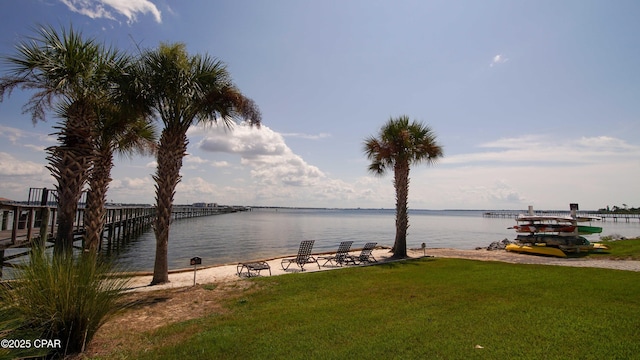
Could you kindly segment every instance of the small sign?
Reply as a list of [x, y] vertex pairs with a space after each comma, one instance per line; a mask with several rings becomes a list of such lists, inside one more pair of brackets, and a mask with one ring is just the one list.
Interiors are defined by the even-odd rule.
[[195, 287], [196, 283], [196, 277], [197, 265], [199, 265], [202, 263], [202, 259], [199, 257], [194, 257], [190, 259], [190, 264], [194, 266], [194, 279], [193, 284]]

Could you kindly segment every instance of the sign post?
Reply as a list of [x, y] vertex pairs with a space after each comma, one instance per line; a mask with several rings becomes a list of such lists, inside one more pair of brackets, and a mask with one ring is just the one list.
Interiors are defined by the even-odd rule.
[[190, 259], [190, 264], [194, 266], [194, 279], [193, 286], [197, 285], [196, 284], [196, 277], [197, 265], [200, 265], [201, 263], [201, 258], [199, 257], [194, 257]]

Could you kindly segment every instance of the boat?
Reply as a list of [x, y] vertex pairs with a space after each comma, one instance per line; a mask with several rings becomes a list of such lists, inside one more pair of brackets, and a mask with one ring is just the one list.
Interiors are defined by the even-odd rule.
[[533, 244], [529, 245], [525, 244], [509, 244], [505, 247], [506, 251], [521, 253], [540, 255], [560, 257], [566, 258], [567, 257], [566, 253], [559, 249], [555, 247], [547, 246], [543, 243], [538, 244]]

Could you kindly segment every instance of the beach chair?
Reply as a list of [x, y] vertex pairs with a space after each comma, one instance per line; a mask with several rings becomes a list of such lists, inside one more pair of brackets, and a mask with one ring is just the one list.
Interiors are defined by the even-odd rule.
[[295, 264], [299, 266], [302, 272], [304, 270], [304, 266], [309, 263], [316, 263], [320, 269], [317, 259], [311, 256], [311, 252], [314, 244], [314, 240], [306, 240], [301, 242], [297, 256], [294, 258], [282, 259], [281, 264], [283, 270], [287, 270], [291, 264]]
[[244, 270], [247, 269], [247, 277], [260, 276], [260, 272], [263, 270], [268, 270], [271, 277], [271, 269], [268, 263], [264, 261], [256, 261], [258, 262], [242, 263], [237, 264], [237, 275], [242, 276]]
[[378, 261], [373, 257], [372, 252], [377, 244], [375, 241], [366, 243], [358, 256], [348, 256], [346, 263], [351, 262], [355, 265], [357, 264], [377, 262]]
[[334, 254], [335, 255], [318, 257], [317, 261], [326, 260], [322, 266], [326, 266], [327, 263], [330, 263], [335, 266], [336, 265], [342, 266], [348, 260], [350, 248], [354, 241], [344, 241], [339, 244], [338, 251]]

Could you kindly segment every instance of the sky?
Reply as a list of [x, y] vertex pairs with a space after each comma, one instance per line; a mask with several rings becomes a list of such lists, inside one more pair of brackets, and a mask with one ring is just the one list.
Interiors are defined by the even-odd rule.
[[[364, 139], [376, 134], [389, 118], [405, 115], [432, 128], [445, 155], [432, 165], [413, 165], [410, 174], [409, 208], [421, 209], [527, 209], [568, 209], [570, 203], [579, 203], [582, 210], [615, 206], [640, 207], [640, 47], [640, 2], [633, 0], [597, 1], [585, 0], [479, 1], [277, 0], [209, 1], [155, 0], [0, 0], [0, 56], [14, 55], [16, 43], [34, 34], [38, 25], [52, 25], [58, 29], [72, 26], [83, 34], [132, 54], [165, 43], [184, 42], [190, 54], [207, 54], [224, 62], [238, 88], [259, 105], [264, 125], [259, 130], [239, 124], [229, 131], [217, 126], [194, 126], [188, 131], [189, 145], [174, 203], [205, 202], [234, 205], [351, 208], [395, 208], [393, 174], [371, 175], [363, 149]], [[33, 93], [16, 90], [0, 104], [0, 197], [25, 201], [30, 187], [55, 187], [47, 168], [45, 148], [56, 144], [53, 127], [60, 119], [48, 113], [46, 122], [35, 123], [21, 109]], [[155, 203], [153, 156], [117, 157], [107, 201], [122, 203]], [[7, 72], [7, 62], [1, 62], [0, 74]]]

